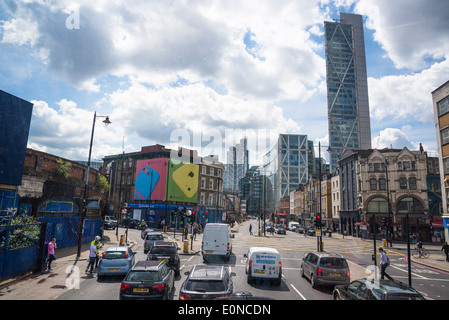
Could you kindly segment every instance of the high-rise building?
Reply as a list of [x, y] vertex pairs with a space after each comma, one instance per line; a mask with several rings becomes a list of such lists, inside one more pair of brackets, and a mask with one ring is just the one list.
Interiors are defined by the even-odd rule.
[[362, 15], [340, 13], [340, 19], [333, 22], [324, 22], [325, 32], [325, 46], [327, 81], [329, 142], [330, 150], [330, 169], [332, 173], [338, 167], [338, 160], [344, 149], [348, 148], [365, 149], [371, 149], [371, 136], [367, 79], [366, 63]]
[[227, 153], [227, 163], [225, 166], [224, 187], [224, 191], [236, 194], [240, 193], [239, 186], [240, 179], [244, 177], [246, 173], [249, 168], [249, 153], [247, 143], [247, 138], [243, 138], [237, 145], [230, 147]]

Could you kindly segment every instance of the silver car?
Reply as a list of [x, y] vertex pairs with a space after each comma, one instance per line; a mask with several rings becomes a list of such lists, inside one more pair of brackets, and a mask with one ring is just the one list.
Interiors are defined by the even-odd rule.
[[310, 279], [311, 284], [314, 288], [318, 285], [346, 285], [350, 283], [350, 270], [346, 260], [340, 253], [316, 252], [309, 252], [302, 260], [301, 271], [301, 276]]
[[163, 241], [164, 239], [164, 237], [162, 233], [160, 232], [148, 232], [145, 237], [144, 248], [144, 252], [146, 255], [151, 248], [153, 244], [157, 241]]

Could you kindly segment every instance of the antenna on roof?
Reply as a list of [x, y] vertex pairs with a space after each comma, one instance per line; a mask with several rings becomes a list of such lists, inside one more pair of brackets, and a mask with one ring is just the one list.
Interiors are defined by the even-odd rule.
[[124, 145], [124, 137], [123, 135], [122, 148], [122, 153], [125, 154]]

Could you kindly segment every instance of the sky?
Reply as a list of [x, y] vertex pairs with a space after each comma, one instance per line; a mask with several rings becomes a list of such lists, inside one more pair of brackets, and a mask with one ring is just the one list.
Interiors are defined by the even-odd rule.
[[[363, 15], [371, 125], [372, 148], [386, 147], [418, 149], [420, 142], [432, 157], [438, 154], [431, 92], [449, 80], [449, 0], [284, 0], [273, 1], [197, 0], [138, 0], [128, 1], [110, 0], [82, 1], [54, 0], [0, 0], [0, 89], [34, 104], [27, 147], [72, 160], [87, 160], [94, 116], [97, 112], [91, 160], [101, 160], [104, 156], [140, 151], [141, 147], [158, 143], [174, 149], [180, 146], [196, 149], [201, 156], [215, 154], [225, 163], [227, 149], [246, 136], [250, 145], [250, 165], [261, 165], [264, 153], [273, 148], [279, 133], [304, 134], [316, 144], [328, 145], [328, 137], [324, 22], [339, 19], [340, 12]], [[104, 115], [112, 121], [109, 126], [103, 126]]]

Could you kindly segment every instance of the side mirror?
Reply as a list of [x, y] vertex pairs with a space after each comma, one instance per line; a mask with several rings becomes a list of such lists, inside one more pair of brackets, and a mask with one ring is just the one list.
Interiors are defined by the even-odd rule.
[[232, 277], [236, 276], [236, 273], [235, 272], [231, 272], [230, 275]]
[[247, 254], [244, 254], [243, 257], [247, 258]]
[[235, 235], [233, 234], [230, 235], [231, 238], [235, 238]]

